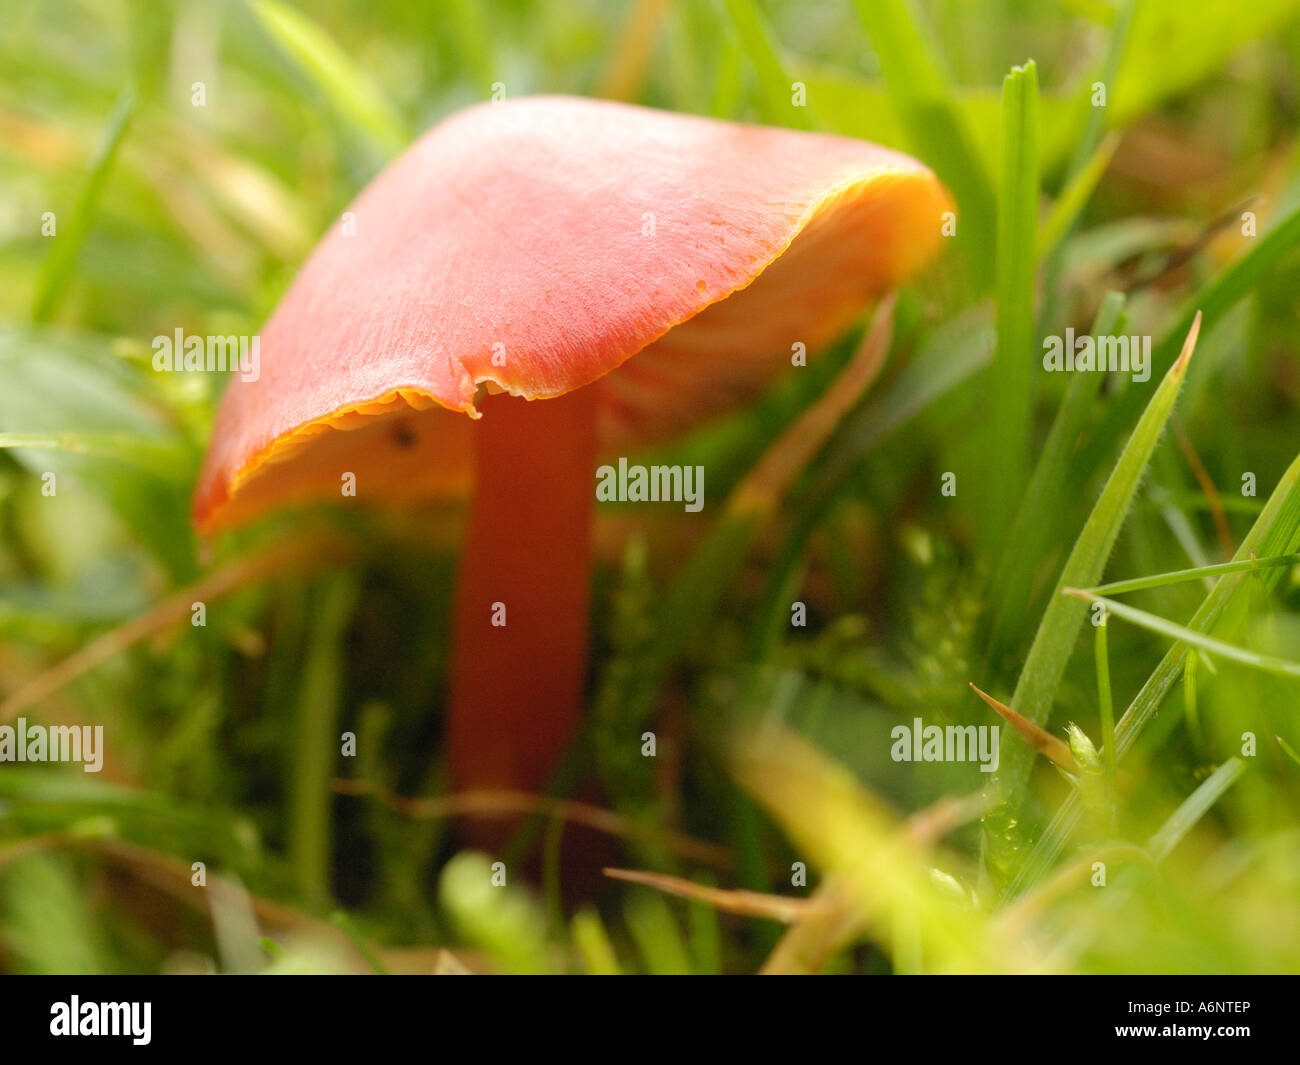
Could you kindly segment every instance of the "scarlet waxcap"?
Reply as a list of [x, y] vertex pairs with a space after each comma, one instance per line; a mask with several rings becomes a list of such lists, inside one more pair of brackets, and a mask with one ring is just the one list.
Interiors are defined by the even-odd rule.
[[598, 435], [603, 451], [627, 448], [668, 436], [749, 397], [803, 345], [810, 352], [834, 338], [879, 294], [911, 276], [935, 254], [950, 199], [931, 171], [909, 156], [849, 138], [725, 122], [588, 99], [535, 97], [469, 108], [433, 128], [371, 183], [315, 249], [261, 333], [258, 379], [233, 379], [222, 402], [194, 500], [195, 523], [206, 530], [244, 520], [283, 503], [338, 493], [341, 472], [354, 472], [369, 498], [410, 502], [470, 488], [476, 393], [480, 385], [540, 401], [587, 385], [599, 389]]

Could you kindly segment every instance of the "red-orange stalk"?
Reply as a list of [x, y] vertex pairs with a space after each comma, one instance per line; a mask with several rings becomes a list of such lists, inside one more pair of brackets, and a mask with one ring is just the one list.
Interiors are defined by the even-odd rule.
[[[461, 559], [454, 604], [448, 733], [451, 779], [457, 791], [477, 788], [541, 790], [581, 719], [588, 630], [590, 540], [594, 500], [595, 390], [588, 386], [555, 399], [527, 401], [505, 395], [488, 396], [480, 406], [484, 417], [476, 425], [477, 481]], [[485, 833], [477, 827], [472, 834], [483, 840]]]

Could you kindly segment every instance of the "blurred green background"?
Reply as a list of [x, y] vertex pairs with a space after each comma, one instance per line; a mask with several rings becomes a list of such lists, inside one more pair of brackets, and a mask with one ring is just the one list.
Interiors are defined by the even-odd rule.
[[[105, 768], [0, 764], [0, 970], [13, 972], [406, 971], [1296, 971], [1300, 966], [1300, 583], [1295, 565], [1203, 575], [1115, 597], [1240, 652], [1112, 617], [1105, 641], [1053, 587], [1132, 578], [1300, 551], [1300, 335], [1299, 2], [903, 0], [361, 3], [0, 0], [0, 723], [104, 724]], [[889, 367], [766, 522], [738, 529], [601, 507], [589, 724], [574, 760], [598, 778], [619, 865], [681, 879], [649, 885], [569, 877], [559, 857], [560, 817], [543, 805], [535, 870], [494, 888], [486, 856], [459, 853], [446, 814], [440, 714], [459, 513], [285, 515], [204, 546], [190, 532], [187, 507], [222, 382], [219, 375], [152, 373], [154, 335], [255, 334], [318, 237], [390, 158], [440, 118], [496, 93], [601, 95], [678, 111], [858, 136], [912, 152], [936, 169], [960, 202], [960, 229], [944, 259], [899, 300]], [[1105, 660], [1123, 757], [1113, 777], [1099, 760], [1070, 781], [1010, 735], [994, 786], [970, 764], [892, 762], [889, 729], [902, 722], [997, 724], [968, 681], [1063, 736], [1072, 721], [1104, 749]], [[709, 465], [710, 497], [721, 500], [854, 354], [860, 331], [746, 409], [674, 446], [669, 461]], [[1089, 329], [1096, 315], [1156, 340], [1151, 383], [1039, 373], [1041, 336]], [[1200, 341], [1171, 414], [1156, 392], [1199, 308]], [[653, 729], [658, 757], [641, 757], [641, 733]], [[340, 756], [340, 733], [356, 733], [356, 757]], [[808, 625], [790, 626], [792, 602], [806, 603]]]

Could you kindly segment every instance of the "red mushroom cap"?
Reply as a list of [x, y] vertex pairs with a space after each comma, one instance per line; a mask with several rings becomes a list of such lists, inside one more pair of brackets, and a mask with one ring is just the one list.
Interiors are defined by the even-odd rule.
[[194, 500], [194, 520], [204, 530], [235, 523], [282, 503], [338, 492], [340, 471], [354, 471], [371, 499], [411, 500], [465, 491], [472, 480], [471, 433], [479, 384], [539, 400], [598, 382], [598, 438], [603, 451], [663, 437], [744, 398], [788, 361], [795, 342], [811, 351], [840, 333], [873, 297], [911, 275], [935, 253], [950, 200], [930, 170], [907, 156], [850, 138], [736, 124], [586, 99], [539, 97], [473, 107], [436, 126], [370, 184], [311, 255], [260, 335], [260, 374], [255, 381], [232, 380], [221, 406]]

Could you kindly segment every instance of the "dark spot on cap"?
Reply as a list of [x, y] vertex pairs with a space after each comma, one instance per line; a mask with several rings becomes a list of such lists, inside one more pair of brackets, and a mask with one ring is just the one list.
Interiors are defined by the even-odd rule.
[[399, 421], [394, 426], [392, 432], [392, 438], [397, 447], [408, 450], [416, 445], [416, 434], [407, 421]]

